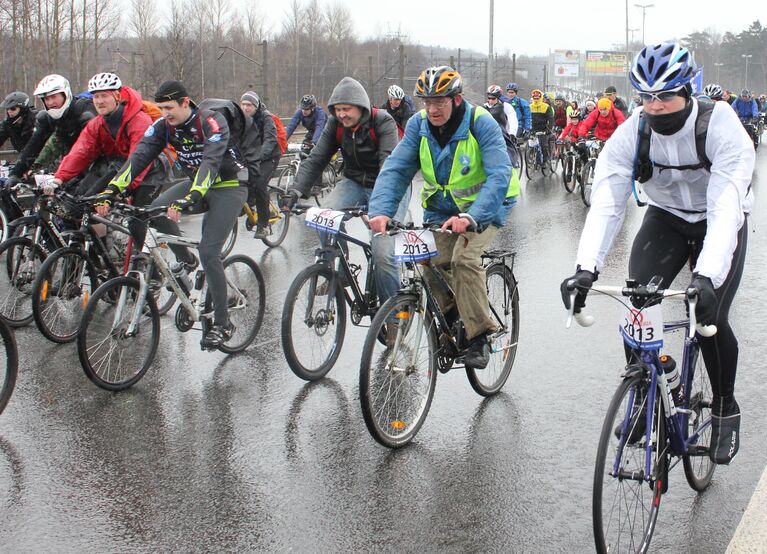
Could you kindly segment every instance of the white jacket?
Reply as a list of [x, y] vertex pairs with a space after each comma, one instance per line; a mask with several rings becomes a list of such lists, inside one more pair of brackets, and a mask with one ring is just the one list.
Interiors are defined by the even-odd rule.
[[[666, 169], [659, 173], [656, 169], [652, 178], [642, 185], [650, 203], [689, 222], [707, 221], [707, 234], [694, 271], [711, 279], [715, 287], [721, 286], [729, 271], [739, 231], [753, 204], [753, 197], [750, 187], [755, 161], [754, 145], [734, 112], [725, 102], [717, 102], [711, 115], [706, 142], [706, 153], [712, 164], [710, 175], [705, 169], [689, 170]], [[597, 161], [591, 198], [592, 205], [587, 217], [578, 250], [577, 263], [583, 270], [601, 270], [606, 256], [623, 222], [627, 203], [632, 193], [632, 176], [638, 138], [639, 114], [642, 110], [638, 107], [625, 123], [619, 126], [607, 142]], [[699, 109], [696, 99], [683, 129], [672, 135], [651, 134], [650, 159], [657, 163], [670, 166], [693, 165], [699, 163], [695, 142], [695, 121]], [[688, 213], [678, 209], [696, 212]]]

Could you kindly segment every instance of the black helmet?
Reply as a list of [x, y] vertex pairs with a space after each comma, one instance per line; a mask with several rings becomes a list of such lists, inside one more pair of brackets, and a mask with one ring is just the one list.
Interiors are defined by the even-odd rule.
[[6, 109], [27, 107], [29, 104], [29, 96], [25, 93], [20, 91], [16, 91], [9, 94], [0, 105], [0, 108]]
[[316, 96], [308, 94], [310, 95], [305, 95], [301, 98], [299, 106], [302, 110], [314, 108], [317, 104]]

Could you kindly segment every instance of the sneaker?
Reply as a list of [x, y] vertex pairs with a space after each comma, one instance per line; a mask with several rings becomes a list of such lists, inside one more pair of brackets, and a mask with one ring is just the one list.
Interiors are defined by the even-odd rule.
[[[712, 413], [712, 431], [709, 449], [709, 457], [713, 463], [726, 465], [730, 463], [737, 453], [739, 449], [739, 430], [741, 415], [737, 402], [733, 399], [733, 405], [723, 413], [719, 415]], [[714, 411], [716, 407], [717, 401], [721, 404], [722, 400], [715, 397], [713, 401]]]
[[476, 369], [482, 369], [486, 368], [490, 360], [490, 346], [487, 340], [486, 335], [482, 334], [471, 341], [464, 356], [464, 366]]
[[198, 266], [198, 261], [195, 257], [193, 262], [187, 262], [175, 261], [168, 265], [172, 273], [177, 274], [184, 270], [188, 273], [193, 272]]
[[267, 228], [265, 227], [257, 227], [257, 228], [253, 236], [256, 239], [264, 239], [269, 237], [269, 232]]
[[[633, 410], [634, 412], [629, 423], [629, 434], [626, 443], [629, 444], [634, 444], [640, 441], [646, 435], [646, 421], [647, 409], [646, 405], [642, 405], [641, 409], [635, 406]], [[619, 441], [620, 439], [623, 426], [620, 424], [614, 428], [614, 435]]]
[[200, 344], [203, 349], [213, 350], [218, 348], [232, 337], [235, 331], [235, 326], [230, 322], [225, 325], [218, 324], [214, 324], [202, 339]]

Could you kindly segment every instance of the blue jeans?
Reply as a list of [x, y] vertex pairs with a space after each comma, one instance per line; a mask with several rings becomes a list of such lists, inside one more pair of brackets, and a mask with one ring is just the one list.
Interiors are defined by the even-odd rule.
[[[376, 269], [375, 275], [377, 292], [381, 305], [400, 289], [400, 279], [399, 264], [394, 261], [394, 242], [392, 237], [386, 236], [371, 237], [371, 247], [373, 259]], [[364, 187], [349, 179], [343, 179], [336, 185], [326, 204], [335, 208], [367, 207], [372, 193], [373, 189]], [[394, 218], [398, 221], [404, 222], [407, 212], [410, 195], [406, 193], [401, 201]]]

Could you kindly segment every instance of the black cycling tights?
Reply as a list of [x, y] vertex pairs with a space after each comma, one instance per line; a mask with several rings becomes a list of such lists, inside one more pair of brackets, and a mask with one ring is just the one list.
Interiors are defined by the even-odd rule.
[[[662, 209], [650, 205], [634, 241], [629, 262], [629, 276], [641, 283], [647, 283], [655, 274], [663, 277], [662, 286], [669, 287], [678, 273], [691, 257], [693, 268], [701, 249], [707, 226], [706, 221], [690, 223]], [[730, 270], [724, 282], [716, 291], [719, 303], [716, 321], [718, 332], [713, 337], [700, 339], [701, 349], [711, 382], [713, 393], [718, 396], [728, 396], [733, 394], [738, 358], [738, 343], [728, 321], [729, 310], [737, 290], [743, 271], [747, 242], [747, 220], [738, 233], [738, 243], [734, 252]]]

